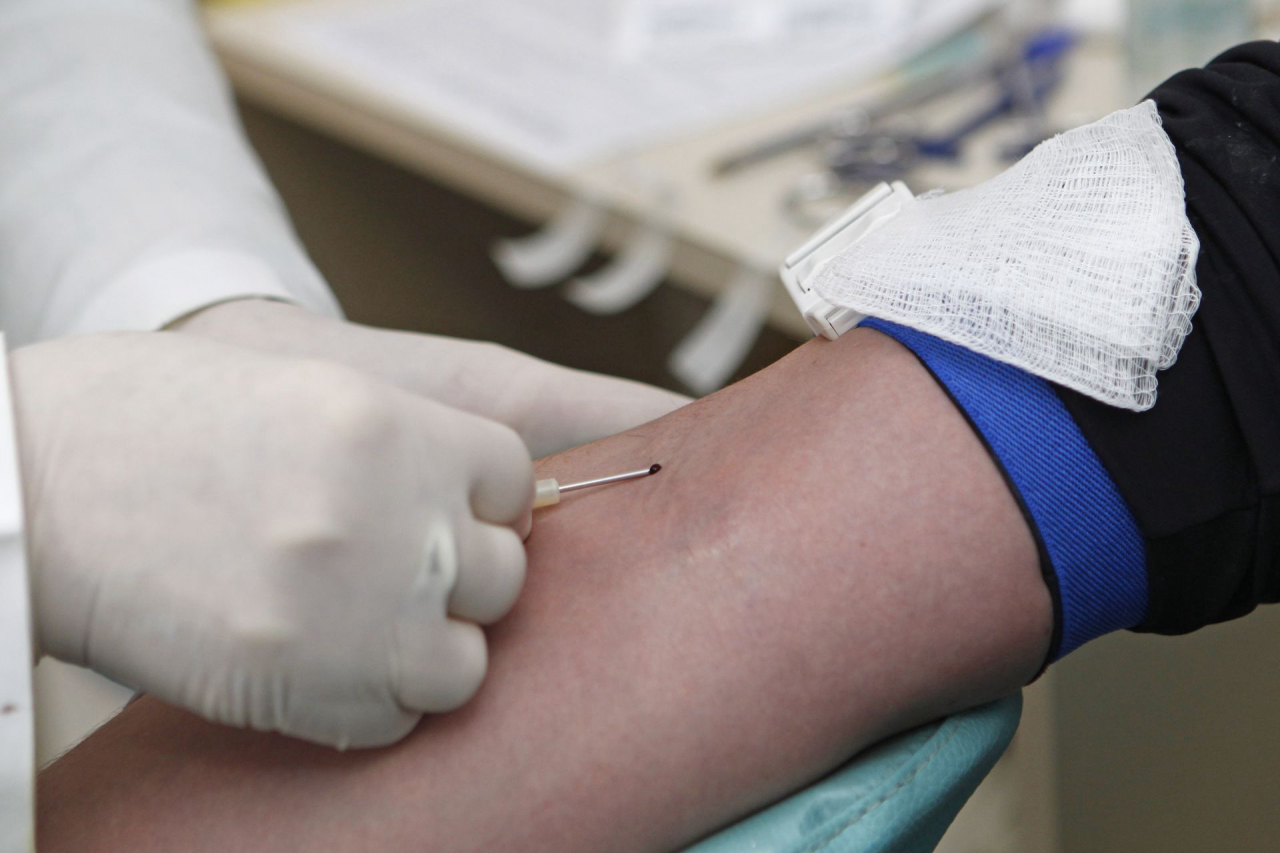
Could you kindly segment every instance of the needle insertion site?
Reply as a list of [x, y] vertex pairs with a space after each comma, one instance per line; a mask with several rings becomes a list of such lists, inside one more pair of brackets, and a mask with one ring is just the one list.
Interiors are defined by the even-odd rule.
[[651, 476], [661, 470], [662, 465], [655, 463], [647, 468], [635, 471], [562, 485], [554, 477], [537, 481], [533, 508], [535, 509], [558, 504], [563, 493]]

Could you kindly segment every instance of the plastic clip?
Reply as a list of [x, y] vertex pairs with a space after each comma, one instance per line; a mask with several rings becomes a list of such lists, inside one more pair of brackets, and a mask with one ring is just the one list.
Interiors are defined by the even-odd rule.
[[857, 325], [864, 317], [854, 310], [833, 305], [813, 291], [809, 283], [826, 263], [891, 219], [916, 199], [903, 182], [896, 181], [891, 184], [882, 183], [860, 198], [835, 220], [823, 228], [786, 259], [780, 268], [780, 273], [787, 290], [814, 334], [834, 340]]

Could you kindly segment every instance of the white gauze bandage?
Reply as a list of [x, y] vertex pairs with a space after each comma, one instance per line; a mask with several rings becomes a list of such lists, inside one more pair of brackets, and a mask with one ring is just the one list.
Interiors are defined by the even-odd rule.
[[1186, 216], [1182, 178], [1175, 154], [1151, 100], [1044, 142], [1004, 174], [969, 190], [924, 196], [816, 270], [810, 283], [816, 293], [835, 305], [914, 328], [1023, 369], [1115, 406], [1141, 411], [1155, 405], [1157, 371], [1174, 363], [1201, 297], [1194, 278], [1199, 242]]

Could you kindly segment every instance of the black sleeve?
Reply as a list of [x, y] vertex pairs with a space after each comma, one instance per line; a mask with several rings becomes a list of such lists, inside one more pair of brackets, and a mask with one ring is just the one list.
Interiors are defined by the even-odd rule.
[[1059, 387], [1058, 393], [1124, 495], [1145, 539], [1150, 598], [1147, 617], [1137, 630], [1176, 634], [1246, 614], [1260, 603], [1280, 601], [1280, 42], [1254, 42], [1230, 50], [1204, 68], [1179, 73], [1151, 93], [1177, 153], [1185, 183], [1188, 217], [1201, 242], [1196, 278], [1204, 296], [1176, 365], [1160, 374], [1156, 407], [1144, 413], [1123, 412]]

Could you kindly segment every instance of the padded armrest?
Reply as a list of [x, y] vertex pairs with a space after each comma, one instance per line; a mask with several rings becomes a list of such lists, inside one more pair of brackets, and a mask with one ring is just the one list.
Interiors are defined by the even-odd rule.
[[690, 847], [685, 853], [762, 853], [922, 853], [933, 850], [965, 802], [1008, 746], [1021, 717], [1021, 693], [897, 736], [872, 747], [814, 785]]

